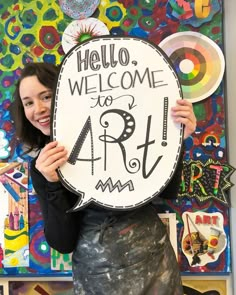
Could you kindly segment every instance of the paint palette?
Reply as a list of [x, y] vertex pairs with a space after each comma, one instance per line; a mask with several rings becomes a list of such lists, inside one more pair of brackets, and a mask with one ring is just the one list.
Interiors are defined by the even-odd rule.
[[217, 88], [218, 88], [223, 77], [225, 66], [225, 62], [223, 54], [219, 46], [213, 41], [211, 39], [200, 33], [194, 32], [180, 32], [171, 35], [160, 42], [158, 46], [166, 53], [171, 60], [179, 78], [183, 93], [183, 97], [194, 102], [200, 101], [208, 97], [215, 92]]
[[0, 175], [2, 175], [10, 169], [15, 168], [21, 165], [21, 163], [17, 162], [0, 162]]
[[17, 162], [14, 162], [10, 163], [0, 163], [0, 175], [3, 175], [9, 179], [25, 189], [28, 189], [28, 177], [24, 173], [17, 169], [18, 166], [22, 165], [22, 163]]

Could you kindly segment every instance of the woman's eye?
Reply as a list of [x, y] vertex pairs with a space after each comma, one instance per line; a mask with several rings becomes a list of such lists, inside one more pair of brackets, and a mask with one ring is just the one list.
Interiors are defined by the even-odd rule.
[[28, 107], [32, 105], [34, 103], [30, 101], [29, 101], [24, 103], [24, 107]]
[[52, 95], [50, 94], [48, 94], [44, 96], [43, 99], [46, 100], [50, 100], [52, 97]]

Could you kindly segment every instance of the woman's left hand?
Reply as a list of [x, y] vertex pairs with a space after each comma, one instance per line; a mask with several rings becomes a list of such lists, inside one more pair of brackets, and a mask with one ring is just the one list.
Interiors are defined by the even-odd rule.
[[179, 99], [181, 100], [177, 100], [177, 105], [171, 108], [172, 116], [175, 122], [184, 124], [184, 140], [194, 132], [196, 128], [197, 122], [193, 109], [192, 103], [185, 99]]

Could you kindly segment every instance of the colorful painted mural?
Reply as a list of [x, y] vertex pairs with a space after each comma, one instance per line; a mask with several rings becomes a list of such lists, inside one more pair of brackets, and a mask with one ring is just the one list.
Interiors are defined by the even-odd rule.
[[[198, 123], [195, 133], [185, 141], [185, 148], [183, 178], [180, 188], [178, 200], [172, 201], [157, 201], [157, 212], [168, 212], [176, 213], [178, 241], [178, 256], [182, 273], [226, 273], [231, 271], [230, 259], [229, 200], [227, 192], [231, 185], [229, 177], [235, 169], [227, 163], [224, 80], [215, 79], [209, 87], [210, 91], [199, 99], [193, 101]], [[63, 35], [66, 30], [78, 16], [67, 14], [62, 9], [63, 1], [0, 0], [0, 162], [4, 163], [25, 161], [30, 162], [31, 157], [23, 154], [23, 149], [14, 134], [14, 129], [9, 110], [14, 90], [14, 84], [20, 75], [23, 65], [31, 61], [42, 61], [60, 64], [65, 54], [62, 44]], [[146, 39], [157, 45], [164, 45], [168, 37], [178, 33], [192, 32], [206, 36], [213, 42], [219, 52], [223, 51], [223, 0], [217, 0], [205, 1], [204, 8], [201, 0], [102, 0], [95, 8], [91, 17], [96, 18], [105, 25], [111, 35], [120, 36], [133, 36]], [[203, 265], [191, 265], [183, 251], [181, 242], [184, 232], [184, 222], [182, 214], [186, 212], [203, 212], [207, 214], [213, 214], [220, 212], [223, 219], [223, 229], [226, 243], [224, 248], [217, 259]], [[45, 240], [43, 233], [43, 224], [37, 199], [29, 179], [28, 195], [29, 217], [29, 265], [10, 267], [0, 266], [0, 275], [22, 275], [35, 274], [39, 275], [70, 274], [68, 257], [63, 257], [50, 249]], [[183, 58], [176, 63], [181, 70], [183, 60], [189, 66], [189, 70], [178, 74], [192, 81], [189, 87], [191, 92], [200, 80], [193, 79], [193, 75], [211, 61], [209, 56], [205, 58], [200, 49], [194, 49], [198, 51], [198, 60], [186, 50], [176, 57]], [[94, 31], [85, 26], [76, 37], [76, 44], [93, 36]], [[216, 61], [219, 65], [219, 75], [223, 76], [223, 55]], [[189, 36], [180, 43], [187, 48]], [[67, 1], [67, 5], [74, 2]]]
[[1, 202], [0, 229], [0, 272], [2, 268], [29, 267], [29, 233], [28, 210], [28, 170], [27, 163], [22, 164], [20, 163], [15, 162], [11, 163], [0, 163], [0, 194]]

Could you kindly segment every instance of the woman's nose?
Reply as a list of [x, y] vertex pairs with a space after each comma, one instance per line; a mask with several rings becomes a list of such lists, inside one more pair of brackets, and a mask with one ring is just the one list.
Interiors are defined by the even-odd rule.
[[35, 112], [37, 113], [41, 113], [45, 111], [46, 109], [46, 107], [43, 101], [39, 100], [35, 103]]

